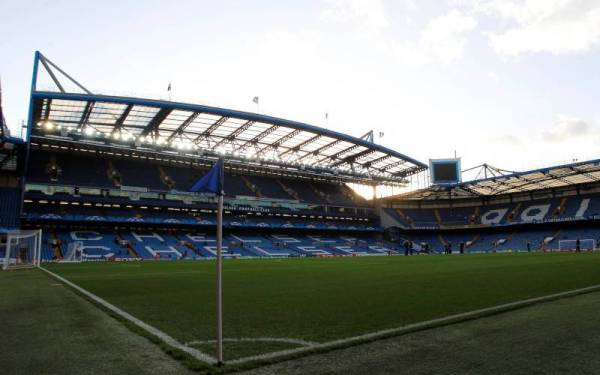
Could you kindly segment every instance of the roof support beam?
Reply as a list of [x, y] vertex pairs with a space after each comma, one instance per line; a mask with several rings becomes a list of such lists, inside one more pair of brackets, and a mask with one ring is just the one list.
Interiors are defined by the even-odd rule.
[[77, 81], [55, 64], [40, 53], [39, 56], [39, 61], [43, 64], [45, 68], [51, 76], [55, 83], [62, 93], [65, 92], [62, 86], [57, 79], [52, 70], [48, 65], [49, 64], [57, 70], [82, 90], [89, 95], [92, 95], [92, 93]]
[[599, 181], [599, 179], [595, 177], [591, 174], [585, 171], [583, 171], [575, 167], [571, 167], [571, 169], [575, 172], [574, 175], [579, 174], [583, 175], [595, 182]]
[[361, 147], [361, 145], [357, 145], [355, 144], [330, 156], [327, 156], [319, 160], [318, 163], [320, 163], [328, 159], [330, 159], [332, 161], [337, 160], [339, 156], [340, 156], [346, 153], [354, 150], [360, 147]]
[[253, 144], [257, 144], [264, 138], [279, 128], [279, 125], [273, 125], [254, 137], [250, 140], [247, 141], [240, 146], [240, 149], [244, 149], [250, 145]]
[[399, 160], [395, 162], [387, 165], [382, 168], [380, 168], [381, 171], [386, 172], [391, 169], [395, 168], [402, 165], [406, 163], [406, 161], [404, 160]]
[[361, 158], [376, 152], [376, 151], [371, 149], [367, 149], [363, 151], [362, 151], [357, 154], [349, 156], [331, 164], [330, 167], [336, 167], [342, 164], [348, 163], [350, 164], [355, 162]]
[[169, 142], [176, 136], [180, 134], [200, 115], [200, 112], [195, 112], [188, 116], [184, 122], [168, 137], [167, 142]]
[[161, 108], [147, 125], [141, 133], [140, 136], [146, 136], [152, 132], [156, 132], [161, 124], [169, 115], [172, 111], [172, 108]]
[[49, 75], [61, 93], [65, 93], [65, 91], [62, 85], [58, 79], [57, 78], [53, 71], [49, 66], [46, 59], [42, 56], [39, 60], [42, 64]]
[[255, 123], [255, 121], [249, 120], [236, 129], [229, 135], [225, 137], [218, 142], [216, 144], [213, 148], [216, 148], [228, 141], [230, 142], [234, 140], [242, 133], [250, 127]]
[[[491, 189], [489, 195], [498, 195], [503, 193], [508, 192], [513, 189], [522, 192], [526, 192], [530, 190], [525, 188], [526, 186], [539, 183], [538, 181], [534, 181], [527, 179], [525, 179], [519, 176], [515, 176], [518, 180], [523, 182], [514, 184], [510, 184], [502, 180], [494, 181], [500, 185], [495, 189]], [[544, 184], [540, 186], [545, 187]], [[501, 187], [505, 187], [502, 190]]]
[[199, 135], [198, 135], [194, 141], [195, 142], [199, 141], [202, 138], [206, 138], [210, 137], [213, 132], [230, 118], [226, 116], [223, 116], [218, 119]]
[[[282, 144], [293, 138], [302, 132], [301, 130], [297, 129], [280, 138], [270, 145], [264, 147], [258, 151], [259, 154], [263, 152], [267, 149], [269, 148], [276, 149]], [[288, 150], [286, 150], [286, 154]]]
[[[307, 157], [312, 155], [316, 156], [320, 154], [320, 152], [326, 149], [334, 146], [342, 142], [344, 140], [338, 139], [336, 140], [318, 148], [313, 151], [309, 152], [296, 160], [299, 161]], [[328, 156], [324, 159], [329, 158]], [[321, 160], [318, 161], [321, 162]]]
[[[581, 173], [570, 173], [564, 176], [560, 176], [552, 174], [552, 173], [549, 172], [545, 174], [549, 176], [553, 179], [560, 181], [566, 185], [569, 185], [570, 183], [569, 181], [564, 178], [579, 174]], [[581, 174], [587, 176], [585, 177], [592, 178], [585, 173], [582, 173]], [[598, 181], [594, 179], [593, 179], [593, 181]]]
[[124, 122], [127, 118], [133, 107], [132, 103], [128, 105], [117, 119], [114, 126], [114, 131], [118, 130], [123, 126]]
[[393, 157], [392, 155], [385, 155], [381, 157], [370, 161], [370, 162], [364, 164], [367, 165], [368, 163], [368, 166], [374, 165], [381, 162]]
[[95, 103], [94, 101], [88, 101], [80, 119], [78, 126], [78, 130], [84, 127], [88, 122]]
[[296, 152], [300, 150], [303, 147], [317, 140], [323, 136], [319, 134], [316, 135], [289, 149], [279, 155], [282, 157], [291, 152]]

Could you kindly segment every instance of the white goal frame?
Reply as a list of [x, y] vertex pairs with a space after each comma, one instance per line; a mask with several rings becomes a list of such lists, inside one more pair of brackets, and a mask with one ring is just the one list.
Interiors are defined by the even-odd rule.
[[[596, 249], [596, 239], [580, 239], [580, 250], [592, 251]], [[576, 244], [577, 240], [559, 240], [559, 250], [562, 251], [572, 250], [576, 250]]]
[[[41, 263], [42, 229], [33, 230], [13, 231], [6, 233], [6, 242], [4, 246], [5, 253], [1, 263], [3, 271], [4, 270], [23, 268], [39, 267]], [[27, 253], [20, 254], [20, 245], [25, 243], [28, 245], [25, 249]]]

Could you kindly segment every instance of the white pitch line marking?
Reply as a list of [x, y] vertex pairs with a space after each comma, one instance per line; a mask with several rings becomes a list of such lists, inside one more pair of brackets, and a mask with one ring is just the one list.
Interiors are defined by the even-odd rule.
[[64, 283], [70, 286], [91, 299], [127, 320], [149, 333], [157, 337], [169, 345], [185, 352], [191, 355], [198, 360], [211, 364], [217, 364], [217, 359], [196, 349], [184, 345], [172, 337], [152, 326], [142, 321], [128, 313], [111, 304], [105, 300], [86, 290], [80, 287], [66, 279], [42, 267], [38, 268]]
[[[294, 344], [307, 347], [316, 345], [319, 343], [299, 339], [287, 338], [263, 337], [258, 337], [254, 338], [248, 337], [244, 337], [240, 338], [224, 338], [223, 341], [226, 342], [277, 342], [285, 343]], [[196, 341], [192, 341], [185, 344], [186, 346], [201, 344], [207, 344], [216, 343], [216, 340], [200, 340]]]
[[350, 344], [359, 344], [377, 339], [391, 337], [426, 329], [433, 328], [448, 324], [457, 323], [476, 318], [481, 318], [495, 314], [533, 305], [537, 303], [550, 301], [596, 291], [600, 291], [600, 285], [596, 285], [588, 287], [532, 298], [495, 306], [449, 316], [416, 323], [400, 327], [382, 330], [357, 336], [320, 343], [300, 348], [290, 349], [236, 359], [226, 362], [229, 364], [241, 364], [252, 361], [269, 359], [311, 351], [315, 349], [333, 349]]

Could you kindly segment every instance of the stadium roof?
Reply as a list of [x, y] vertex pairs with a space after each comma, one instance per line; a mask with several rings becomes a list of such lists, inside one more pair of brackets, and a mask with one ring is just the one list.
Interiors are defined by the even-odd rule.
[[[30, 135], [35, 139], [70, 138], [79, 142], [103, 143], [136, 149], [150, 149], [202, 158], [225, 156], [227, 160], [263, 162], [314, 172], [325, 171], [353, 180], [403, 183], [406, 177], [425, 170], [426, 165], [405, 155], [367, 140], [347, 135], [327, 129], [303, 123], [259, 114], [195, 104], [129, 97], [98, 95], [92, 93], [38, 52], [35, 60], [31, 94]], [[40, 63], [57, 88], [53, 91], [39, 91], [36, 85]], [[74, 90], [66, 89], [68, 83]]]
[[427, 188], [406, 193], [395, 196], [394, 199], [420, 200], [441, 200], [495, 196], [560, 188], [600, 182], [600, 159], [578, 162], [533, 170], [513, 173], [448, 185], [434, 185]]

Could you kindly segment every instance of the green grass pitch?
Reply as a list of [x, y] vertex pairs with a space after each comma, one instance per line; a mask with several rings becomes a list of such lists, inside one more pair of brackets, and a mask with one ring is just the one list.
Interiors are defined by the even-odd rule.
[[[321, 343], [496, 305], [583, 287], [600, 284], [600, 254], [580, 253], [541, 254], [540, 253], [450, 256], [370, 257], [315, 259], [316, 258], [224, 261], [224, 337], [229, 338], [275, 338], [294, 339]], [[184, 343], [215, 339], [215, 265], [213, 261], [145, 262], [126, 263], [51, 264], [46, 267], [62, 276]], [[296, 347], [293, 343], [266, 341], [244, 341], [225, 343], [225, 360]], [[196, 343], [197, 348], [209, 354], [214, 355], [214, 343]]]

